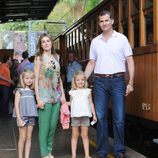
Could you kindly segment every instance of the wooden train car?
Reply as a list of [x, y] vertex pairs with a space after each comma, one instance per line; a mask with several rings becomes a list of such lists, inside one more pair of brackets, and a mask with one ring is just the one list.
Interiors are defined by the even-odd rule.
[[[89, 47], [92, 39], [97, 36], [100, 32], [98, 25], [98, 21], [97, 17], [99, 12], [104, 9], [109, 10], [112, 12], [114, 19], [114, 29], [126, 35], [133, 49], [134, 58], [136, 70], [135, 73], [134, 91], [131, 95], [126, 98], [126, 111], [127, 125], [126, 123], [127, 131], [127, 137], [133, 141], [133, 139], [142, 140], [140, 141], [147, 140], [143, 143], [151, 142], [154, 137], [158, 137], [158, 0], [105, 0], [91, 11], [79, 20], [54, 40], [55, 45], [56, 49], [60, 49], [61, 55], [65, 64], [66, 64], [67, 60], [67, 52], [70, 50], [75, 50], [78, 59], [84, 66], [87, 63], [89, 55]], [[137, 143], [137, 147], [141, 144]], [[156, 146], [156, 151], [158, 148]], [[128, 78], [128, 74], [126, 77]]]

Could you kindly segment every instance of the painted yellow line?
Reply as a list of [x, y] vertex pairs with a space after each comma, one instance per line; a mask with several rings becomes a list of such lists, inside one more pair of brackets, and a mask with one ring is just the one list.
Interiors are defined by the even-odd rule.
[[96, 143], [94, 141], [90, 140], [89, 139], [89, 143], [92, 147], [96, 148]]
[[[89, 139], [89, 143], [92, 147], [96, 148], [96, 143], [94, 141], [90, 140]], [[108, 158], [114, 158], [113, 154], [111, 152], [109, 155], [108, 153]]]

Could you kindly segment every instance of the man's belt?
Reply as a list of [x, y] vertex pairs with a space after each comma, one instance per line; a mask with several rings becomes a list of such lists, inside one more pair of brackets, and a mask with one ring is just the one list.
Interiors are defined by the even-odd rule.
[[123, 76], [126, 74], [123, 72], [117, 72], [119, 73], [109, 74], [103, 74], [95, 73], [96, 78], [97, 77], [108, 78], [113, 78]]

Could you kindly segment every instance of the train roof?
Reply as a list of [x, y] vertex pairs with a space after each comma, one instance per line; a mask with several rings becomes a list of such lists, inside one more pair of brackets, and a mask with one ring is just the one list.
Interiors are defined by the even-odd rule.
[[46, 19], [56, 4], [58, 0], [1, 0], [0, 3], [0, 23], [3, 23], [13, 21], [20, 21], [31, 20], [35, 20]]

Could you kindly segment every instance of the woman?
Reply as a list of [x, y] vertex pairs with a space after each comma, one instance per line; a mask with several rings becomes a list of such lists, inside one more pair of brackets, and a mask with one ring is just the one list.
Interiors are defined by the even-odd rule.
[[35, 90], [36, 98], [39, 110], [39, 138], [41, 157], [44, 158], [53, 158], [55, 157], [51, 155], [52, 150], [52, 146], [54, 142], [54, 135], [56, 128], [59, 115], [60, 104], [60, 100], [63, 104], [65, 101], [65, 97], [61, 78], [60, 77], [60, 72], [59, 57], [54, 51], [52, 38], [48, 35], [47, 34], [43, 34], [39, 39], [38, 45], [37, 46], [38, 50], [37, 54], [35, 58], [34, 66], [35, 80]]

